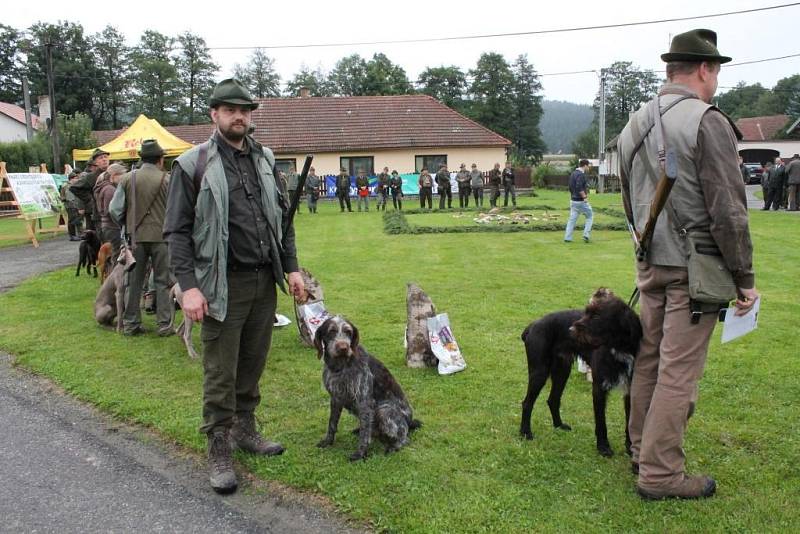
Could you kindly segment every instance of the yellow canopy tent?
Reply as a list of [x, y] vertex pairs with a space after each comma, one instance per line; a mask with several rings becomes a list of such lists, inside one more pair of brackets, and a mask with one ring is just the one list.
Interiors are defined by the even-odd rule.
[[[150, 139], [156, 139], [165, 152], [166, 157], [175, 157], [190, 149], [193, 145], [177, 137], [169, 132], [154, 119], [150, 119], [142, 114], [125, 130], [115, 139], [99, 147], [110, 154], [109, 159], [114, 160], [124, 160], [139, 159], [138, 153], [143, 140]], [[90, 158], [94, 148], [89, 149], [73, 149], [73, 161], [86, 161]]]

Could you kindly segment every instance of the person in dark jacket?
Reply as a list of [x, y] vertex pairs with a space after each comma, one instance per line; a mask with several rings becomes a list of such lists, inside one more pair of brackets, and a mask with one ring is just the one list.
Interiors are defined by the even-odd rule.
[[341, 171], [336, 180], [336, 195], [339, 201], [341, 212], [345, 212], [345, 204], [348, 212], [352, 212], [350, 197], [350, 189], [351, 179], [346, 169], [342, 168]]
[[358, 211], [362, 212], [362, 202], [367, 213], [369, 210], [369, 179], [365, 170], [363, 169], [359, 169], [355, 184], [356, 186], [357, 203]]
[[388, 167], [384, 167], [382, 172], [378, 175], [376, 187], [375, 191], [378, 203], [377, 208], [378, 211], [385, 211], [389, 193], [389, 188], [390, 176]]
[[79, 198], [83, 205], [86, 229], [96, 230], [99, 226], [100, 219], [96, 207], [95, 199], [93, 194], [94, 186], [99, 175], [107, 170], [109, 162], [109, 153], [97, 148], [93, 152], [87, 163], [84, 171], [75, 183], [71, 185], [70, 189], [75, 196]]
[[771, 208], [776, 211], [782, 207], [786, 178], [785, 167], [781, 158], [777, 157], [773, 166], [769, 172], [768, 181], [769, 186], [768, 193], [768, 197], [766, 200], [764, 210], [768, 210]]
[[432, 195], [433, 179], [426, 167], [423, 167], [418, 180], [420, 205], [423, 210], [427, 200], [428, 209], [432, 209]]
[[579, 215], [583, 214], [585, 218], [585, 223], [583, 233], [583, 239], [587, 244], [590, 240], [591, 232], [593, 221], [593, 212], [588, 200], [588, 187], [586, 179], [586, 173], [590, 166], [589, 161], [583, 158], [579, 163], [579, 167], [572, 173], [569, 179], [569, 188], [571, 196], [570, 209], [570, 213], [564, 237], [564, 242], [571, 242], [574, 229]]
[[506, 162], [505, 168], [502, 172], [502, 180], [504, 188], [504, 207], [508, 207], [509, 193], [511, 196], [513, 207], [516, 207], [515, 177], [511, 162]]
[[436, 182], [438, 187], [439, 201], [439, 209], [445, 209], [445, 198], [447, 202], [447, 208], [452, 208], [452, 189], [450, 179], [450, 175], [445, 164], [442, 164], [436, 174]]
[[393, 205], [395, 210], [402, 210], [402, 199], [403, 195], [402, 188], [403, 183], [402, 178], [398, 173], [397, 170], [393, 170], [390, 179], [389, 185], [393, 201]]
[[502, 182], [502, 173], [499, 163], [495, 163], [494, 168], [489, 172], [490, 200], [490, 207], [497, 207], [497, 200], [500, 195], [500, 186]]
[[[200, 430], [207, 435], [209, 478], [212, 488], [219, 493], [232, 493], [238, 485], [233, 467], [233, 448], [264, 456], [280, 455], [285, 449], [280, 443], [270, 441], [257, 430], [255, 412], [262, 400], [259, 385], [269, 352], [277, 302], [276, 285], [297, 299], [305, 294], [303, 279], [299, 270], [293, 225], [287, 224], [289, 206], [286, 189], [277, 181], [274, 154], [247, 134], [253, 111], [258, 104], [239, 80], [227, 79], [216, 85], [209, 103], [215, 131], [211, 138], [181, 155], [173, 165], [164, 234], [168, 241], [172, 268], [183, 292], [183, 313], [193, 321], [202, 321], [203, 359], [203, 423]], [[203, 149], [207, 155], [205, 169], [200, 163]]]

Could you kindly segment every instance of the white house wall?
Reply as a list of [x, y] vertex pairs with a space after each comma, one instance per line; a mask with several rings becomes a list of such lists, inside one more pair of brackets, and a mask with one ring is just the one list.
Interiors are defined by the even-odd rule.
[[[340, 169], [340, 157], [351, 157], [370, 156], [374, 157], [374, 166], [376, 173], [382, 171], [383, 167], [388, 167], [390, 171], [396, 170], [400, 173], [413, 173], [415, 169], [415, 157], [423, 155], [447, 155], [448, 167], [450, 171], [457, 170], [462, 162], [469, 169], [472, 163], [476, 163], [480, 171], [489, 171], [496, 162], [503, 166], [506, 156], [505, 147], [484, 147], [468, 148], [459, 147], [457, 148], [442, 148], [387, 150], [315, 154], [313, 166], [318, 175], [338, 174]], [[298, 170], [301, 168], [306, 154], [292, 154], [276, 153], [275, 158], [280, 159], [295, 159]], [[435, 172], [435, 168], [430, 171]]]
[[27, 141], [27, 134], [25, 125], [11, 118], [4, 114], [0, 114], [0, 142]]

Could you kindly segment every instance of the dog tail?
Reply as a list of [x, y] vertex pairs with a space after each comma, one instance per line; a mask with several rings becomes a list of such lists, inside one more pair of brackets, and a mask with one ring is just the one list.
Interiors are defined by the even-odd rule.
[[413, 431], [421, 427], [423, 423], [420, 420], [416, 419], [412, 419], [409, 425], [409, 431]]

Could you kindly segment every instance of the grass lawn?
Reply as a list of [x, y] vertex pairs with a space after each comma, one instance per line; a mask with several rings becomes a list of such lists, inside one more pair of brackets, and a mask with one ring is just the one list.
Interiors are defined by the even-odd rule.
[[[27, 221], [14, 217], [2, 217], [0, 220], [0, 248], [14, 246], [31, 243], [25, 226]], [[49, 232], [39, 233], [37, 229], [37, 239], [41, 241], [64, 235], [66, 230], [62, 229], [57, 232]], [[51, 217], [41, 220], [42, 228], [47, 229], [55, 228], [55, 219]]]
[[[653, 532], [792, 531], [800, 527], [800, 417], [800, 364], [795, 329], [800, 311], [797, 292], [800, 267], [796, 217], [791, 214], [751, 212], [758, 287], [764, 297], [760, 329], [723, 347], [715, 331], [696, 416], [691, 420], [686, 445], [689, 471], [714, 475], [718, 482], [718, 496], [702, 502], [644, 503], [637, 497], [624, 446], [621, 395], [614, 393], [609, 402], [609, 438], [618, 455], [606, 460], [595, 452], [590, 385], [576, 372], [563, 398], [562, 413], [573, 432], [553, 430], [543, 394], [533, 412], [534, 441], [523, 441], [518, 434], [521, 401], [526, 387], [526, 364], [520, 333], [531, 320], [557, 309], [582, 306], [596, 286], [609, 286], [626, 298], [633, 288], [634, 266], [629, 235], [620, 231], [596, 231], [590, 244], [562, 242], [562, 232], [385, 236], [380, 213], [341, 213], [333, 203], [322, 202], [317, 216], [302, 212], [296, 220], [301, 263], [322, 281], [329, 310], [346, 315], [360, 327], [363, 344], [388, 366], [405, 390], [423, 426], [404, 450], [386, 457], [375, 444], [367, 461], [352, 464], [346, 460], [357, 444], [349, 432], [356, 419], [343, 415], [335, 446], [322, 451], [314, 446], [325, 434], [329, 398], [321, 384], [321, 367], [313, 351], [300, 345], [294, 325], [275, 332], [272, 350], [262, 382], [263, 403], [257, 412], [267, 434], [288, 446], [284, 456], [268, 459], [239, 454], [240, 463], [256, 475], [328, 497], [342, 513], [390, 532], [485, 532], [642, 531]], [[124, 420], [145, 425], [189, 449], [203, 452], [206, 438], [200, 434], [202, 365], [189, 360], [177, 338], [124, 338], [94, 325], [91, 308], [98, 282], [63, 270], [28, 282], [0, 297], [0, 348], [16, 355], [20, 365], [52, 378], [73, 394]], [[417, 281], [441, 311], [448, 313], [469, 368], [453, 376], [439, 377], [434, 370], [411, 370], [404, 366], [405, 283]], [[567, 193], [543, 191], [528, 203], [568, 206]], [[592, 195], [594, 206], [621, 209], [618, 195]], [[282, 295], [278, 311], [291, 316], [291, 303]]]

